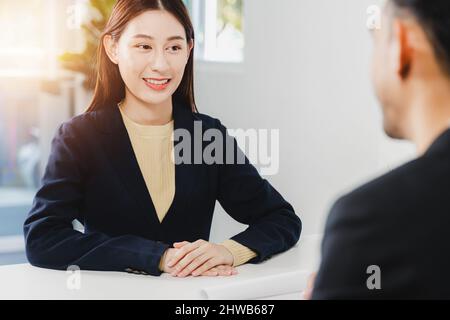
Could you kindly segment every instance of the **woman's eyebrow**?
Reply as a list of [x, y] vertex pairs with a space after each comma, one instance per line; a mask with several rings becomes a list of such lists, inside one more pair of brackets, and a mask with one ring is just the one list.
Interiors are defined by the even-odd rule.
[[[152, 40], [156, 39], [155, 38], [149, 35], [143, 34], [136, 34], [138, 35], [134, 35], [133, 38], [144, 38]], [[167, 37], [167, 41], [178, 40], [185, 40], [185, 37], [179, 36], [173, 36], [168, 38]]]

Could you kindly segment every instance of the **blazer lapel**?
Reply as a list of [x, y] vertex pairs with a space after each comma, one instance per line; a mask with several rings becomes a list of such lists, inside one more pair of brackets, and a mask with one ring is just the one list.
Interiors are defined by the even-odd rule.
[[[101, 131], [106, 134], [104, 137], [104, 146], [110, 162], [129, 194], [135, 201], [141, 209], [143, 214], [150, 219], [152, 223], [160, 224], [155, 208], [138, 163], [127, 131], [118, 107], [113, 107], [98, 111], [95, 117]], [[190, 193], [195, 177], [192, 166], [188, 164], [180, 164], [175, 166], [175, 195], [172, 203], [162, 223], [166, 222], [167, 218], [171, 218], [176, 213], [184, 209]], [[192, 112], [186, 106], [173, 102], [174, 130], [181, 129], [185, 129], [189, 131], [193, 140], [194, 129]]]
[[[195, 166], [188, 164], [182, 163], [175, 166], [175, 194], [173, 202], [161, 224], [169, 224], [177, 215], [185, 212], [187, 207], [191, 190], [195, 187]], [[173, 105], [174, 130], [183, 129], [189, 131], [191, 137], [191, 141], [193, 144], [194, 129], [193, 114], [189, 107], [180, 103], [174, 102]], [[174, 146], [178, 143], [174, 142]]]
[[98, 117], [101, 122], [101, 127], [106, 134], [104, 137], [104, 147], [114, 171], [119, 177], [129, 194], [131, 198], [135, 200], [144, 215], [150, 218], [156, 216], [156, 212], [142, 174], [129, 138], [128, 133], [124, 124], [118, 106], [107, 110], [102, 110]]

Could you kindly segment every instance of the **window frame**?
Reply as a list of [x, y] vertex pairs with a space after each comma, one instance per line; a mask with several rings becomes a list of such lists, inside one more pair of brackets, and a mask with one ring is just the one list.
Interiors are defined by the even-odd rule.
[[[190, 12], [191, 17], [196, 34], [196, 43], [195, 60], [201, 64], [213, 65], [215, 69], [230, 65], [239, 65], [244, 63], [245, 59], [245, 45], [242, 52], [242, 58], [237, 60], [229, 59], [221, 59], [217, 57], [217, 53], [215, 53], [217, 45], [217, 24], [218, 16], [217, 12], [218, 8], [218, 0], [184, 0], [184, 1]], [[242, 20], [245, 16], [245, 6], [243, 2], [242, 9]], [[243, 34], [245, 39], [245, 28]]]

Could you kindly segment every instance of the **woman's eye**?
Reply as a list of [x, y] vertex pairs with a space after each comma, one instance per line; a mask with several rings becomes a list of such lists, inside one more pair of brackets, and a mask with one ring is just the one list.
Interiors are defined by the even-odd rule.
[[152, 49], [151, 46], [147, 45], [139, 45], [136, 47], [141, 48], [145, 50], [149, 50]]
[[182, 49], [180, 46], [173, 46], [169, 48], [171, 50], [169, 51], [176, 52]]

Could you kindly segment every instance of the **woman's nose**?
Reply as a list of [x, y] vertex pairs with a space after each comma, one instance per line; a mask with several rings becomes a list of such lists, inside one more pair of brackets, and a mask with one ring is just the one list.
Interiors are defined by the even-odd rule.
[[156, 51], [154, 55], [151, 62], [151, 66], [152, 70], [157, 71], [164, 71], [168, 69], [169, 65], [166, 55], [164, 51]]

